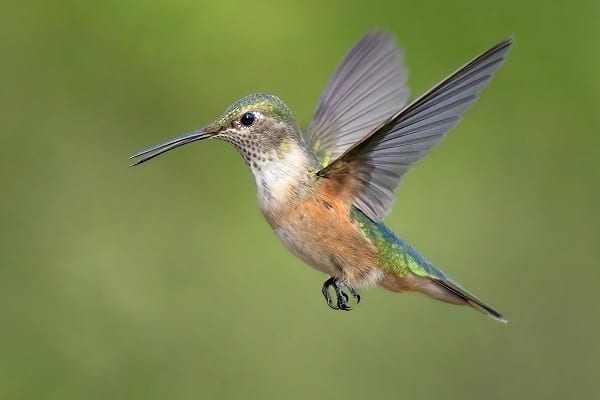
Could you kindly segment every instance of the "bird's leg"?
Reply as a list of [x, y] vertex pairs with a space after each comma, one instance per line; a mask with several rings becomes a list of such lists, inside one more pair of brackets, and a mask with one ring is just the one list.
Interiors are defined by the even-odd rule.
[[351, 311], [352, 309], [348, 304], [348, 294], [344, 293], [343, 289], [345, 285], [342, 281], [336, 281], [334, 287], [337, 298], [337, 305], [338, 309], [346, 311]]
[[357, 304], [360, 303], [361, 297], [359, 293], [352, 287], [348, 285], [345, 286], [349, 289], [349, 290], [351, 294], [356, 301]]
[[[356, 300], [358, 304], [360, 301], [360, 296], [355, 289], [348, 285], [347, 281], [334, 279], [335, 278], [331, 277], [325, 281], [322, 287], [322, 293], [329, 307], [336, 310], [342, 310], [349, 311], [353, 309], [348, 305], [348, 295], [342, 290], [347, 287], [352, 295]], [[337, 306], [333, 303], [329, 289], [333, 285], [336, 296]]]
[[329, 289], [330, 285], [336, 287], [336, 285], [335, 281], [333, 277], [331, 277], [325, 281], [322, 287], [322, 293], [329, 307], [335, 310], [339, 308], [333, 303]]

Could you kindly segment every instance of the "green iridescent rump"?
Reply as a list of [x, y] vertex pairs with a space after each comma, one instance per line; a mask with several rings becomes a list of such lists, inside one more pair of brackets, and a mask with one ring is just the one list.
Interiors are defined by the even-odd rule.
[[409, 271], [417, 275], [424, 277], [430, 277], [442, 280], [449, 280], [449, 278], [440, 270], [435, 267], [409, 245], [397, 236], [382, 223], [376, 223], [371, 220], [358, 209], [352, 206], [350, 215], [352, 220], [361, 230], [370, 241], [375, 245], [379, 252], [378, 257], [380, 265], [384, 271], [393, 273], [402, 277]]

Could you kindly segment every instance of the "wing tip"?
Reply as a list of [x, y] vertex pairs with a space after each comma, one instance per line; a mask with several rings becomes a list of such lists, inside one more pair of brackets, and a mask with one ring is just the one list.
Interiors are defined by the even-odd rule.
[[383, 28], [372, 28], [365, 34], [363, 36], [361, 40], [367, 37], [371, 37], [376, 38], [380, 40], [388, 40], [395, 43], [395, 37], [392, 33], [387, 30]]
[[511, 35], [502, 40], [492, 47], [486, 52], [482, 54], [482, 56], [477, 58], [482, 58], [489, 55], [496, 53], [497, 54], [501, 54], [501, 58], [504, 60], [506, 55], [512, 46], [514, 42], [514, 35]]

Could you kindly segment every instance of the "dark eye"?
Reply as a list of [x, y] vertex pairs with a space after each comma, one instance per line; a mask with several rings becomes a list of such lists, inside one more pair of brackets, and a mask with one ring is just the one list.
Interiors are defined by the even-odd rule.
[[243, 114], [241, 118], [240, 117], [240, 122], [243, 126], [248, 127], [254, 124], [256, 118], [255, 114], [251, 112], [246, 112], [248, 113]]

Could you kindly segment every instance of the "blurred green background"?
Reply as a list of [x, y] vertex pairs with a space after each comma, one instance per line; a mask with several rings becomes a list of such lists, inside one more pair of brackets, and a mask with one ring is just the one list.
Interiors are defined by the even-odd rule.
[[[35, 2], [3, 1], [0, 16], [1, 215], [0, 268], [0, 399], [233, 399], [384, 398], [537, 399], [594, 398], [600, 388], [599, 303], [598, 285], [600, 100], [599, 1], [394, 2], [390, 1], [208, 2], [176, 1]], [[388, 225], [453, 277], [509, 316], [506, 327], [469, 309], [435, 302], [413, 294], [398, 295], [378, 289], [363, 291], [363, 302], [349, 314], [327, 309], [319, 290], [325, 277], [302, 264], [280, 245], [258, 210], [252, 176], [232, 147], [216, 141], [186, 147], [138, 168], [129, 168], [127, 157], [135, 151], [206, 124], [234, 100], [258, 90], [276, 93], [288, 103], [302, 126], [306, 126], [330, 74], [350, 46], [371, 28], [383, 28], [395, 34], [406, 53], [413, 96], [421, 93], [476, 54], [510, 34], [517, 39], [509, 59], [458, 128], [406, 177]]]

